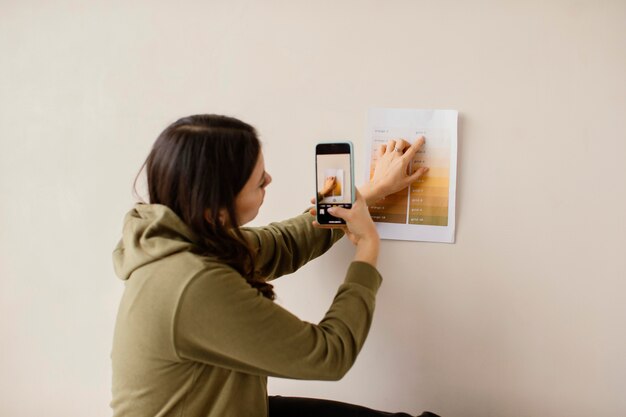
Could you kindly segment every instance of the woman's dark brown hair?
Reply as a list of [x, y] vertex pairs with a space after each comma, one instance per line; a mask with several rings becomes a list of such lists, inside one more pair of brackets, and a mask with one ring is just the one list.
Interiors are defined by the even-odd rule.
[[[157, 139], [145, 163], [150, 203], [165, 205], [175, 212], [202, 240], [202, 253], [215, 256], [234, 268], [255, 288], [267, 298], [274, 299], [273, 286], [255, 274], [255, 256], [239, 229], [235, 208], [235, 198], [249, 179], [260, 155], [260, 144], [254, 127], [234, 118], [216, 115], [195, 115], [180, 119], [166, 128]], [[226, 225], [219, 219], [220, 212], [225, 209], [228, 216]]]

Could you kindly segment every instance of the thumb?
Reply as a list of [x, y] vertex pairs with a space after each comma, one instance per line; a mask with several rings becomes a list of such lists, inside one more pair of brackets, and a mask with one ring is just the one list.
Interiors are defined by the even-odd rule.
[[345, 220], [349, 212], [349, 210], [342, 207], [334, 206], [328, 208], [328, 212], [332, 215], [334, 216]]
[[427, 167], [420, 167], [411, 175], [410, 175], [408, 179], [410, 184], [411, 183], [414, 182], [429, 171], [429, 168]]

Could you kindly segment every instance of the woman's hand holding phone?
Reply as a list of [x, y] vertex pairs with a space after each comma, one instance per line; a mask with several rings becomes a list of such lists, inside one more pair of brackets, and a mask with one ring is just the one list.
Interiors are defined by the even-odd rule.
[[[336, 206], [329, 209], [330, 214], [345, 221], [346, 225], [342, 227], [348, 237], [357, 248], [354, 260], [368, 263], [376, 267], [378, 257], [380, 241], [378, 232], [368, 210], [367, 205], [365, 200], [358, 190], [356, 192], [356, 199], [351, 209]], [[313, 225], [319, 226], [316, 220]], [[312, 209], [312, 215], [314, 210]]]

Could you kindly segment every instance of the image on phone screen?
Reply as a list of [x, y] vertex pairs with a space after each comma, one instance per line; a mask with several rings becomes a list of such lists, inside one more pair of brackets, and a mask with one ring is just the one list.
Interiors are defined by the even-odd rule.
[[318, 223], [329, 225], [338, 225], [345, 224], [344, 221], [329, 214], [327, 210], [333, 205], [347, 208], [351, 208], [354, 200], [353, 177], [353, 164], [352, 147], [350, 143], [321, 143], [316, 146], [316, 151], [317, 217]]

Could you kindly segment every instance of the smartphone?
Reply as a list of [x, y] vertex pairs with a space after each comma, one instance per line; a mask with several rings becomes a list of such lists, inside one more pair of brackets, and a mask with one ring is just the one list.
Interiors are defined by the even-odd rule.
[[350, 209], [355, 201], [354, 168], [353, 145], [349, 140], [342, 142], [328, 142], [318, 143], [315, 150], [316, 168], [315, 174], [316, 180], [316, 199], [317, 221], [320, 225], [333, 226], [345, 225], [345, 221], [329, 214], [328, 207], [339, 206]]

